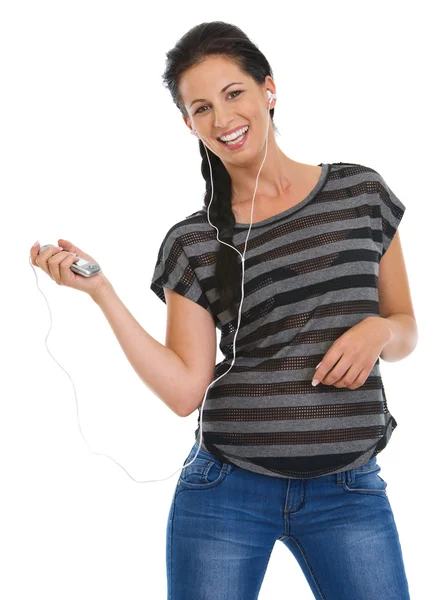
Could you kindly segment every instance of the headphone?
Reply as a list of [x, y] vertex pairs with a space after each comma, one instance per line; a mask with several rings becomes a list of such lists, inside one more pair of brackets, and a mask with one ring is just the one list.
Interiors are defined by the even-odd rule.
[[[211, 179], [212, 192], [211, 197], [207, 211], [207, 215], [210, 225], [216, 229], [217, 233], [217, 238], [220, 242], [229, 246], [235, 250], [241, 256], [242, 262], [242, 282], [241, 289], [242, 295], [239, 310], [238, 325], [234, 337], [233, 348], [234, 350], [232, 363], [229, 369], [219, 377], [211, 382], [207, 388], [200, 411], [200, 441], [198, 449], [195, 455], [191, 461], [183, 465], [182, 469], [188, 466], [194, 461], [200, 450], [202, 439], [202, 417], [203, 409], [208, 390], [211, 385], [226, 375], [231, 369], [234, 364], [236, 356], [235, 347], [235, 342], [238, 332], [240, 324], [241, 312], [244, 296], [244, 265], [247, 243], [252, 224], [252, 215], [254, 204], [254, 199], [257, 188], [258, 180], [259, 175], [265, 161], [268, 147], [269, 112], [270, 109], [268, 105], [268, 110], [267, 127], [265, 137], [266, 147], [265, 154], [256, 179], [256, 184], [252, 201], [251, 216], [250, 226], [248, 232], [245, 242], [245, 247], [242, 255], [235, 247], [223, 241], [218, 238], [218, 229], [211, 222], [209, 216], [209, 210], [214, 194], [212, 171], [211, 163], [206, 145], [202, 142], [205, 149], [209, 164]], [[269, 90], [266, 91], [269, 99], [269, 106], [274, 99], [277, 98], [277, 94], [273, 93]], [[190, 133], [199, 137], [198, 133], [193, 128]]]

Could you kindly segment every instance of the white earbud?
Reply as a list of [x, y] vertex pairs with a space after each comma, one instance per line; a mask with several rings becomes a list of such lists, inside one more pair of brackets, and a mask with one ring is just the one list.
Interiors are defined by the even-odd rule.
[[267, 94], [269, 99], [269, 103], [271, 103], [273, 99], [277, 98], [277, 94], [273, 93], [269, 90], [267, 90]]

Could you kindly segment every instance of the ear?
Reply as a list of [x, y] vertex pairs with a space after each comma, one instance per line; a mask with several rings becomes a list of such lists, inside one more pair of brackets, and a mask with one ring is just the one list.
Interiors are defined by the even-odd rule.
[[[276, 91], [276, 87], [273, 79], [268, 75], [266, 76], [265, 77], [264, 84], [265, 94], [268, 89], [273, 93], [277, 93]], [[273, 101], [275, 104], [276, 99], [274, 99]]]
[[191, 132], [193, 129], [193, 128], [190, 124], [188, 118], [183, 115], [182, 116], [183, 120], [186, 125], [189, 129]]

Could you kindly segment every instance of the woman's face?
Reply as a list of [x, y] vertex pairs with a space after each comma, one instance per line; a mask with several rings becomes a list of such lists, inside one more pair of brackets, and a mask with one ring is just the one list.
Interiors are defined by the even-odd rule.
[[[274, 106], [275, 99], [270, 106], [266, 89], [275, 94], [275, 85], [271, 77], [266, 76], [264, 84], [260, 85], [232, 62], [221, 56], [209, 56], [203, 62], [187, 70], [180, 81], [179, 90], [189, 118], [183, 117], [184, 121], [189, 128], [195, 130], [205, 145], [223, 161], [238, 164], [256, 155], [263, 148], [270, 108]], [[242, 146], [232, 148], [217, 139], [232, 129], [248, 126], [247, 136]], [[273, 135], [271, 122], [268, 133]]]

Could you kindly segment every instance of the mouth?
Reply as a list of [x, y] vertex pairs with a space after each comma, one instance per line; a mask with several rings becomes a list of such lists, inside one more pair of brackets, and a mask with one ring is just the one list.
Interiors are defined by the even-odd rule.
[[226, 142], [219, 138], [216, 139], [229, 150], [232, 150], [240, 148], [245, 142], [248, 136], [249, 130], [249, 126], [245, 126], [243, 133], [237, 138], [236, 139], [232, 139]]

